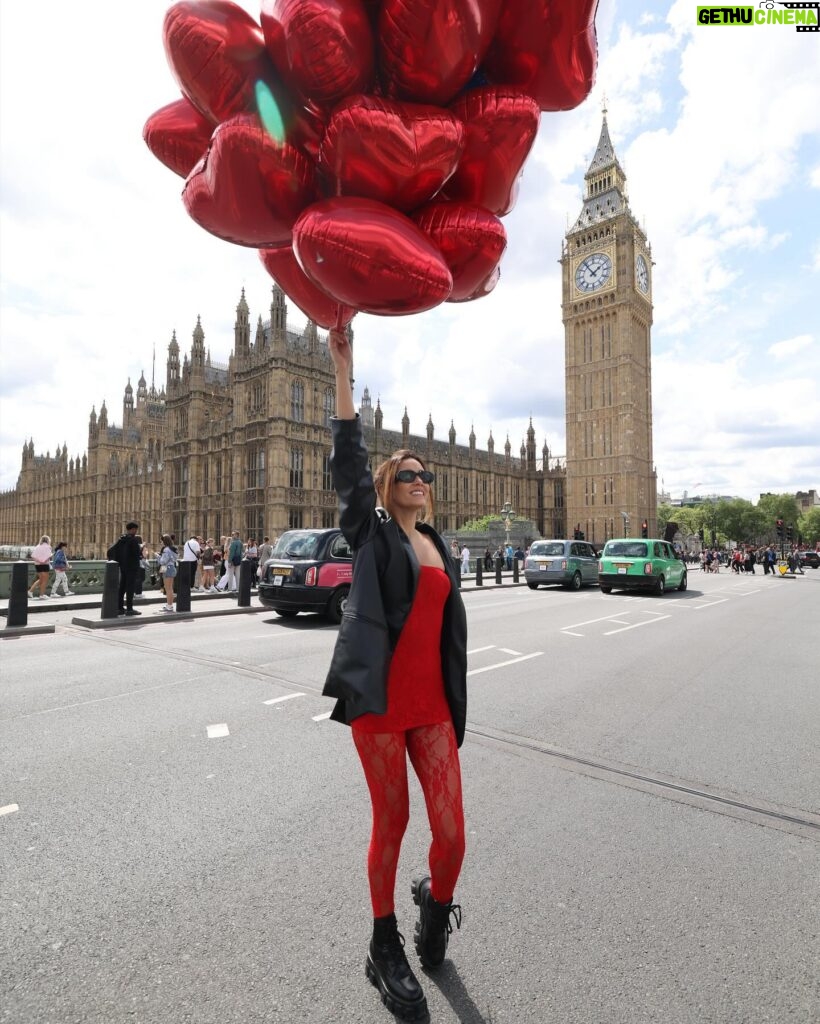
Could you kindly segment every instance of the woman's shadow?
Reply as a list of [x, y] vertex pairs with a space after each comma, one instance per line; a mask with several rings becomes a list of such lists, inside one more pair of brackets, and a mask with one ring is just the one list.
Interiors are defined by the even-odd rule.
[[[485, 1016], [475, 1004], [466, 989], [454, 964], [448, 960], [434, 972], [424, 971], [427, 986], [433, 982], [451, 1006], [460, 1024], [495, 1024], [494, 1019], [490, 1010]], [[428, 1014], [427, 1021], [433, 1020]]]

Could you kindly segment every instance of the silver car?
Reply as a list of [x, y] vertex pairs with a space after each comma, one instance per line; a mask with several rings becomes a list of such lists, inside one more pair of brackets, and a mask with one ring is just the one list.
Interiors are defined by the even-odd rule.
[[584, 585], [592, 585], [598, 583], [598, 564], [595, 549], [588, 542], [565, 539], [551, 539], [532, 542], [525, 564], [525, 579], [530, 589], [537, 589], [540, 584], [558, 584], [577, 591]]

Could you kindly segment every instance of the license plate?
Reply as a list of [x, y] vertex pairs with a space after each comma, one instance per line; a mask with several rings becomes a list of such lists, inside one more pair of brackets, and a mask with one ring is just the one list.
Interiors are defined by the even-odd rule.
[[278, 576], [274, 576], [273, 581], [273, 586], [279, 586], [283, 585], [284, 580], [283, 576], [279, 575]]
[[624, 568], [618, 568], [617, 572], [619, 573], [617, 574], [626, 574], [628, 569]]
[[293, 570], [289, 567], [274, 566], [272, 568], [272, 572], [274, 576], [289, 576]]
[[539, 567], [541, 571], [545, 571], [549, 569], [549, 563], [541, 563]]

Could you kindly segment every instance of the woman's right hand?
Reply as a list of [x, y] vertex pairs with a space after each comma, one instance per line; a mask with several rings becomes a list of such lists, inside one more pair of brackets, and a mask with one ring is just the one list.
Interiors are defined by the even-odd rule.
[[328, 333], [328, 348], [331, 359], [337, 372], [343, 372], [350, 378], [352, 363], [352, 350], [347, 334], [343, 330], [333, 329]]

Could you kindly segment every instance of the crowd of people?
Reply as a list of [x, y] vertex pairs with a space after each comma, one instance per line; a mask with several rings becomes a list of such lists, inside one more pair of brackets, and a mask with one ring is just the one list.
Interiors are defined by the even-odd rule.
[[[473, 560], [476, 565], [480, 561], [485, 571], [493, 571], [499, 561], [507, 571], [512, 571], [514, 559], [518, 561], [520, 566], [524, 564], [528, 551], [524, 550], [520, 544], [514, 548], [512, 544], [503, 545], [499, 544], [494, 551], [488, 546], [481, 557]], [[450, 541], [450, 551], [454, 560], [460, 563], [462, 576], [472, 571], [471, 553], [469, 547], [460, 543], [457, 536]]]
[[700, 555], [700, 563], [702, 571], [718, 573], [722, 564], [736, 574], [746, 573], [756, 574], [755, 566], [762, 566], [764, 575], [777, 575], [779, 562], [785, 561], [791, 573], [804, 574], [798, 545], [794, 544], [782, 559], [774, 545], [760, 546], [743, 544], [730, 551], [726, 552], [715, 547], [703, 549]]
[[[133, 616], [141, 614], [134, 606], [134, 599], [140, 597], [146, 587], [159, 587], [167, 598], [161, 610], [166, 613], [175, 612], [175, 598], [179, 573], [186, 573], [192, 592], [216, 594], [222, 592], [238, 592], [237, 570], [245, 560], [251, 564], [251, 585], [255, 586], [261, 567], [269, 557], [276, 541], [265, 536], [260, 544], [254, 536], [242, 541], [238, 530], [217, 540], [193, 534], [180, 544], [173, 533], [164, 534], [155, 549], [138, 534], [139, 524], [134, 520], [127, 522], [124, 534], [108, 549], [107, 557], [120, 565], [120, 578], [118, 596], [118, 611], [120, 615]], [[34, 562], [35, 579], [28, 592], [31, 600], [73, 596], [68, 581], [68, 543], [62, 540], [53, 549], [49, 535], [43, 535], [29, 557]], [[53, 570], [54, 576], [51, 593], [47, 593], [49, 577]]]

